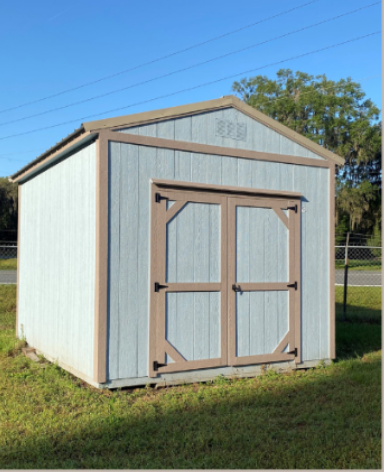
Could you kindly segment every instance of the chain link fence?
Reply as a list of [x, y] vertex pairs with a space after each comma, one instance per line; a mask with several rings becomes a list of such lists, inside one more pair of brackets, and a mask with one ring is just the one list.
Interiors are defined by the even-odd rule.
[[[381, 275], [382, 253], [382, 248], [377, 246], [352, 245], [339, 245], [335, 247], [335, 280], [336, 310], [337, 321], [341, 321], [381, 323], [381, 301], [382, 279]], [[10, 241], [0, 241], [0, 271], [9, 271], [0, 274], [0, 283], [16, 283], [16, 275], [9, 272], [17, 270], [17, 243]]]
[[17, 264], [17, 243], [12, 241], [0, 241], [0, 270], [5, 270], [9, 271], [16, 270]]
[[382, 259], [382, 248], [377, 246], [346, 245], [344, 246], [336, 246], [335, 251], [336, 261], [335, 259], [336, 307], [337, 320], [341, 321], [368, 322], [377, 323], [381, 323], [381, 301], [382, 279], [381, 269]]

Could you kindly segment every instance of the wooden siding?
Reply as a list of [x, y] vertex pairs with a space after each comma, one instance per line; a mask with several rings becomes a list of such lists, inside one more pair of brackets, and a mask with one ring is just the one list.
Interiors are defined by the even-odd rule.
[[220, 205], [187, 203], [183, 208], [172, 220], [167, 223], [167, 231], [166, 282], [176, 282], [180, 283], [195, 282], [220, 282], [220, 260], [221, 256], [220, 247]]
[[288, 282], [288, 230], [280, 219], [273, 210], [262, 208], [250, 208], [238, 206], [236, 210], [236, 282], [241, 283], [256, 282]]
[[[256, 161], [226, 157], [205, 155], [111, 142], [109, 162], [110, 170], [109, 255], [108, 379], [144, 377], [148, 376], [148, 342], [150, 233], [150, 179], [154, 178], [213, 184], [232, 185], [273, 190], [299, 191], [304, 195], [302, 218], [302, 338], [303, 360], [322, 359], [329, 358], [329, 232], [329, 170], [324, 168], [308, 168], [304, 166]], [[188, 140], [192, 128], [176, 126], [172, 121], [145, 126], [141, 132], [152, 136], [161, 131], [161, 137]], [[296, 145], [286, 142], [287, 147], [280, 146], [272, 151], [289, 154], [301, 152]], [[202, 123], [199, 131], [204, 137], [205, 129]]]
[[236, 294], [236, 300], [237, 320], [236, 333], [237, 349], [236, 356], [240, 357], [243, 356], [268, 354], [273, 352], [288, 331], [289, 325], [288, 298], [288, 291], [272, 292], [244, 292]]
[[95, 227], [96, 203], [95, 196], [96, 174], [96, 144], [92, 144], [23, 184], [21, 188], [22, 197], [20, 242], [21, 246], [19, 290], [19, 311], [18, 328], [19, 336], [24, 335], [29, 345], [89, 377], [93, 377], [94, 313], [95, 293]]
[[220, 292], [194, 292], [184, 293], [167, 293], [166, 298], [166, 338], [184, 357], [187, 361], [215, 358], [220, 357]]
[[[242, 149], [290, 155], [301, 157], [324, 160], [324, 158], [283, 136], [239, 111], [233, 108], [227, 108], [225, 109], [203, 113], [187, 117], [173, 119], [147, 125], [136, 126], [118, 130], [119, 132], [170, 139]], [[247, 130], [245, 140], [219, 136], [216, 133], [216, 119], [232, 121], [234, 123], [245, 123]]]

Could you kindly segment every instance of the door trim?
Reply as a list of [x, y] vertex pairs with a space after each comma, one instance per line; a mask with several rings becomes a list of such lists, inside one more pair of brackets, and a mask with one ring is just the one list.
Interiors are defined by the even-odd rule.
[[[223, 366], [228, 365], [228, 339], [227, 328], [228, 278], [227, 263], [228, 259], [227, 224], [227, 198], [221, 194], [181, 189], [158, 188], [157, 184], [151, 184], [151, 195], [151, 239], [150, 302], [149, 377], [156, 377], [157, 374]], [[220, 206], [221, 210], [220, 217], [220, 282], [194, 283], [181, 283], [167, 282], [165, 278], [166, 274], [166, 232], [167, 223], [182, 209], [186, 202], [215, 204]], [[221, 292], [220, 313], [220, 358], [215, 358], [190, 361], [186, 361], [183, 357], [166, 339], [166, 293], [185, 292], [208, 292]], [[165, 353], [172, 357], [175, 363], [164, 364]], [[166, 200], [176, 201], [167, 211], [166, 206]], [[155, 282], [160, 284], [159, 292], [154, 291]], [[160, 364], [155, 371], [154, 364], [155, 360]], [[155, 198], [158, 192], [161, 198]], [[174, 357], [170, 351], [174, 353], [178, 359]]]
[[[297, 363], [301, 362], [301, 277], [300, 258], [301, 250], [300, 231], [301, 209], [301, 194], [297, 192], [286, 192], [202, 184], [155, 179], [151, 179], [151, 224], [150, 255], [151, 259], [150, 270], [149, 357], [149, 377], [155, 377], [159, 374], [213, 367], [255, 364], [293, 360]], [[289, 261], [289, 282], [297, 282], [297, 288], [287, 287], [287, 283], [240, 284], [243, 291], [257, 290], [270, 291], [289, 290], [289, 324], [295, 328], [288, 331], [290, 338], [289, 344], [297, 348], [297, 355], [279, 352], [279, 348], [286, 336], [280, 342], [273, 353], [244, 357], [245, 361], [231, 357], [230, 352], [236, 352], [230, 344], [235, 339], [233, 329], [236, 324], [230, 304], [231, 280], [236, 280], [230, 273], [229, 261], [234, 257], [234, 246], [228, 239], [232, 233], [235, 224], [234, 211], [229, 212], [230, 200], [241, 201], [241, 206], [271, 208], [289, 231], [289, 250], [294, 266]], [[166, 239], [166, 225], [184, 206], [186, 201], [221, 204], [221, 283], [166, 283], [164, 278], [165, 270], [165, 253], [160, 249], [165, 247]], [[165, 329], [165, 293], [180, 291], [221, 291], [221, 357], [216, 359], [208, 359], [182, 362], [177, 362], [177, 371], [173, 364], [162, 366], [155, 371], [153, 362], [167, 351], [165, 332], [160, 340], [159, 332], [163, 329], [159, 326], [157, 314], [161, 304], [164, 308], [159, 321]], [[155, 203], [158, 192], [176, 202], [167, 211], [165, 200]], [[163, 285], [159, 296], [155, 296], [153, 287], [156, 281]], [[288, 219], [282, 209], [297, 205], [296, 211], [291, 211]], [[161, 205], [162, 211], [158, 211]]]
[[[228, 258], [229, 278], [236, 286], [236, 290], [228, 293], [228, 311], [229, 359], [229, 366], [246, 365], [256, 363], [272, 362], [293, 360], [297, 363], [301, 362], [301, 337], [300, 314], [300, 295], [301, 291], [300, 276], [300, 228], [299, 224], [301, 212], [300, 200], [281, 200], [269, 197], [265, 199], [252, 198], [244, 199], [232, 196], [228, 203], [228, 235], [229, 241]], [[236, 281], [236, 206], [256, 208], [268, 208], [273, 210], [287, 228], [288, 232], [288, 249], [289, 253], [288, 272], [288, 282], [244, 283]], [[255, 355], [236, 357], [237, 338], [236, 332], [237, 321], [236, 302], [236, 291], [285, 291], [289, 292], [289, 328], [287, 333], [272, 353], [260, 355]], [[278, 348], [286, 337], [291, 351], [297, 349], [296, 354], [278, 352]], [[289, 218], [281, 210], [289, 208]], [[296, 282], [296, 288], [291, 286]]]

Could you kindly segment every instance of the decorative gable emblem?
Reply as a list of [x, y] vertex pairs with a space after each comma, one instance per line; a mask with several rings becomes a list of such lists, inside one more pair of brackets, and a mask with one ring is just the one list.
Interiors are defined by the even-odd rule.
[[216, 136], [225, 137], [245, 141], [247, 134], [247, 125], [244, 123], [237, 123], [230, 120], [216, 118]]

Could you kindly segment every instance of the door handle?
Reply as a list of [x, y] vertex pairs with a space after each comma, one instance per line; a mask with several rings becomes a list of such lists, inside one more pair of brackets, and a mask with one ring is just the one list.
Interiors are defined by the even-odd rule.
[[241, 287], [239, 285], [233, 284], [232, 286], [232, 290], [236, 292], [241, 292]]

